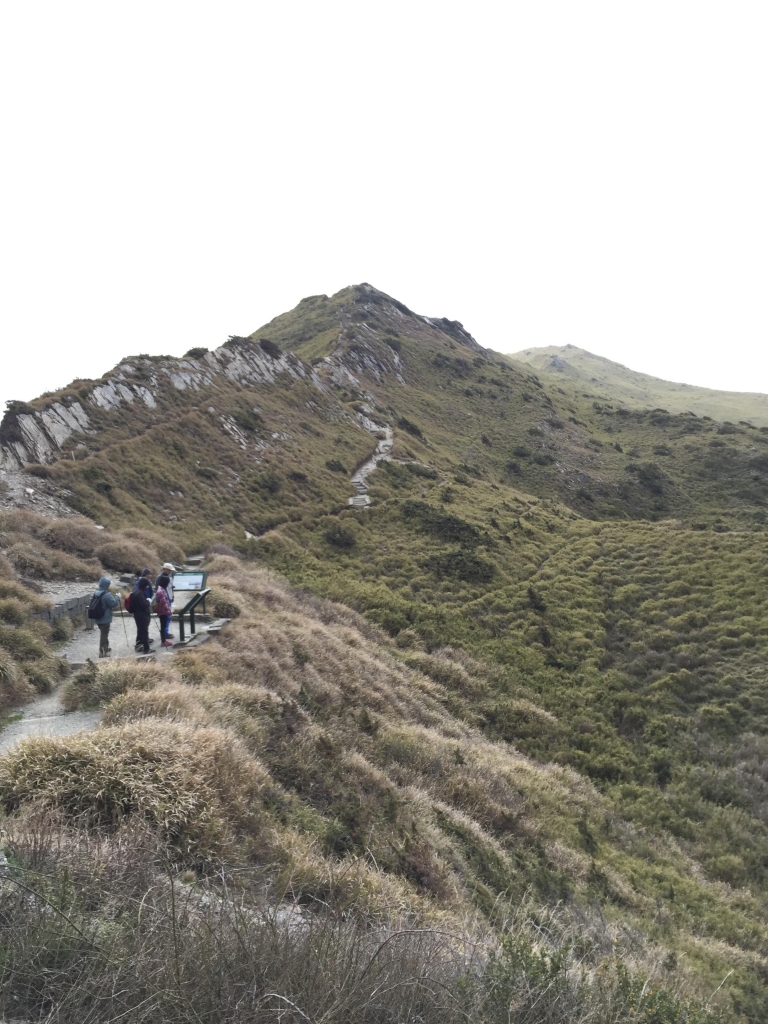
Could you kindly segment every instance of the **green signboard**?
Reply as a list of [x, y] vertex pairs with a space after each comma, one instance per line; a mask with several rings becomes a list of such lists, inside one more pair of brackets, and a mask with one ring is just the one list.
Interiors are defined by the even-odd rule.
[[181, 592], [196, 592], [204, 589], [206, 585], [208, 572], [199, 570], [201, 571], [189, 571], [177, 572], [173, 575], [172, 580], [174, 593]]

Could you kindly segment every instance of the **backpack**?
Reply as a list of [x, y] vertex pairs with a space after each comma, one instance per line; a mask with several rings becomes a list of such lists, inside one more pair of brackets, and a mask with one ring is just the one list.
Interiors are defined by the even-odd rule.
[[123, 603], [124, 610], [130, 613], [131, 611], [131, 595], [130, 593], [125, 596]]
[[89, 604], [87, 612], [87, 617], [90, 619], [99, 619], [103, 617], [105, 613], [104, 600], [104, 591], [99, 591], [93, 595]]

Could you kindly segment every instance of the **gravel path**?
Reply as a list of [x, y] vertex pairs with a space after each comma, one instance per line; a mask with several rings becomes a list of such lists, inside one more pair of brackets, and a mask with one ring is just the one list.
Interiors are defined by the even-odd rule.
[[94, 730], [98, 724], [101, 716], [99, 711], [85, 711], [65, 712], [61, 704], [59, 690], [42, 697], [24, 708], [22, 718], [12, 723], [0, 732], [0, 754], [7, 752], [20, 740], [29, 736], [65, 736], [84, 730]]

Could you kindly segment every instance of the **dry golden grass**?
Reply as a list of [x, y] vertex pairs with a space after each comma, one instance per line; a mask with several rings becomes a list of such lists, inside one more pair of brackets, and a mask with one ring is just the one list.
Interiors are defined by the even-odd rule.
[[0, 761], [0, 799], [7, 812], [29, 803], [60, 810], [70, 818], [83, 818], [95, 825], [114, 825], [127, 816], [137, 816], [160, 829], [170, 852], [186, 861], [205, 861], [229, 848], [239, 832], [256, 838], [263, 828], [259, 816], [262, 795], [269, 785], [269, 776], [231, 735], [218, 729], [197, 729], [153, 719], [121, 727], [102, 728], [97, 733], [54, 738], [29, 738], [18, 745]]
[[79, 517], [57, 520], [50, 524], [47, 531], [44, 535], [48, 543], [52, 546], [68, 553], [88, 558], [93, 558], [97, 547], [104, 541], [104, 531], [98, 530], [90, 520]]
[[63, 685], [61, 696], [62, 703], [67, 712], [82, 708], [97, 707], [129, 689], [136, 690], [150, 689], [162, 682], [169, 682], [175, 677], [169, 669], [159, 665], [117, 661], [110, 663], [98, 665], [91, 663]]
[[[535, 762], [451, 711], [456, 700], [483, 693], [496, 671], [456, 650], [401, 650], [381, 631], [348, 608], [295, 591], [275, 576], [222, 554], [210, 562], [211, 581], [220, 600], [238, 603], [242, 615], [210, 643], [177, 656], [170, 665], [106, 663], [65, 684], [66, 707], [103, 706], [103, 726], [88, 736], [29, 741], [0, 761], [0, 798], [11, 814], [37, 803], [61, 812], [69, 823], [80, 818], [110, 828], [132, 818], [150, 823], [173, 857], [202, 868], [224, 861], [247, 866], [299, 902], [381, 920], [394, 913], [455, 922], [478, 913], [493, 920], [501, 907], [529, 898], [539, 907], [566, 897], [575, 908], [594, 901], [597, 878], [607, 907], [621, 905], [623, 921], [637, 921], [636, 931], [616, 929], [615, 939], [642, 964], [647, 950], [638, 927], [654, 913], [655, 901], [643, 888], [642, 873], [648, 864], [680, 885], [700, 886], [700, 896], [729, 909], [727, 897], [699, 878], [674, 844], [659, 836], [654, 843], [619, 823], [608, 799], [575, 770]], [[522, 691], [509, 697], [517, 715], [544, 730], [554, 719]]]
[[35, 688], [31, 685], [18, 664], [7, 651], [0, 649], [0, 712], [18, 705], [34, 698], [36, 693]]

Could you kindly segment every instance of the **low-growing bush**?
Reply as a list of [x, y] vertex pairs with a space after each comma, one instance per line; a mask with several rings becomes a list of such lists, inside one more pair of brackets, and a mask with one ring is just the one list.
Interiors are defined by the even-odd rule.
[[102, 715], [102, 725], [122, 725], [151, 718], [156, 718], [175, 723], [186, 721], [200, 725], [210, 724], [200, 704], [199, 698], [187, 686], [163, 683], [150, 690], [129, 689], [125, 692], [114, 697], [104, 708]]
[[71, 639], [74, 634], [75, 628], [74, 624], [71, 618], [67, 616], [60, 616], [51, 624], [51, 640], [55, 643], [63, 643]]
[[324, 536], [325, 540], [330, 544], [341, 549], [350, 549], [356, 545], [356, 538], [353, 532], [345, 527], [338, 523], [334, 523], [325, 531]]
[[0, 648], [0, 712], [33, 699], [35, 695], [35, 690], [8, 651]]
[[232, 844], [236, 829], [251, 837], [259, 832], [259, 798], [268, 777], [231, 734], [215, 729], [196, 729], [151, 719], [143, 722], [65, 737], [34, 737], [11, 750], [0, 762], [0, 803], [8, 813], [28, 803], [61, 811], [64, 815], [111, 828], [130, 815], [146, 821], [160, 831], [170, 856], [186, 863], [204, 865]]
[[400, 417], [397, 422], [397, 426], [417, 438], [422, 438], [423, 434], [421, 429], [418, 425], [404, 417]]
[[96, 528], [89, 520], [78, 518], [58, 520], [51, 524], [46, 539], [52, 546], [68, 553], [82, 556], [93, 557], [96, 549], [104, 540], [104, 533]]
[[13, 625], [23, 625], [29, 607], [16, 598], [7, 598], [5, 599], [0, 599], [0, 622], [7, 623]]
[[153, 569], [159, 569], [160, 558], [157, 552], [136, 541], [120, 539], [114, 539], [106, 542], [99, 546], [96, 553], [105, 569], [117, 572], [141, 572], [143, 567], [149, 567]]
[[18, 661], [31, 661], [46, 657], [49, 652], [43, 639], [28, 627], [21, 628], [8, 625], [0, 625], [0, 647], [6, 650]]
[[493, 564], [469, 551], [461, 549], [457, 551], [435, 556], [427, 562], [427, 567], [439, 578], [455, 578], [465, 582], [480, 583], [488, 582], [495, 576], [495, 568]]
[[44, 580], [88, 580], [98, 576], [99, 567], [97, 561], [87, 561], [62, 552], [38, 547], [29, 542], [21, 541], [12, 545], [6, 553], [8, 559], [16, 570], [22, 575]]
[[218, 618], [227, 618], [232, 619], [237, 618], [241, 613], [241, 607], [233, 601], [218, 596], [214, 601], [212, 607], [212, 614]]
[[186, 551], [175, 538], [169, 537], [162, 533], [133, 527], [127, 527], [121, 531], [121, 535], [145, 547], [147, 554], [151, 553], [159, 558], [160, 563], [167, 561], [181, 565], [186, 561]]
[[276, 494], [281, 488], [283, 483], [282, 477], [274, 471], [269, 470], [255, 476], [252, 486], [258, 490], [272, 494]]
[[45, 464], [35, 463], [29, 463], [24, 466], [24, 471], [28, 474], [41, 479], [46, 479], [51, 477], [51, 468]]
[[479, 532], [476, 527], [458, 517], [446, 513], [434, 508], [425, 502], [410, 500], [404, 503], [402, 513], [404, 518], [417, 524], [425, 531], [447, 541], [456, 541], [469, 546], [479, 543], [480, 537]]
[[133, 662], [117, 662], [97, 665], [89, 660], [85, 668], [66, 682], [62, 688], [61, 698], [62, 704], [67, 711], [98, 706], [107, 703], [114, 697], [129, 689], [148, 690], [172, 677], [165, 668], [157, 665]]
[[282, 355], [280, 347], [274, 342], [265, 338], [259, 340], [259, 347], [272, 359], [279, 359]]

